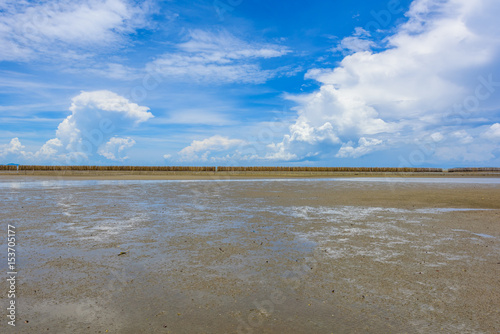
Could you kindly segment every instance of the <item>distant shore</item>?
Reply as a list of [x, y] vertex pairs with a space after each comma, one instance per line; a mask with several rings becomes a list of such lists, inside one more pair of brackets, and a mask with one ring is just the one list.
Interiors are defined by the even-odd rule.
[[105, 171], [83, 170], [21, 170], [17, 171], [13, 170], [8, 171], [4, 170], [0, 170], [0, 178], [14, 178], [14, 179], [27, 177], [46, 178], [83, 179], [122, 180], [193, 180], [244, 179], [293, 178], [334, 178], [339, 177], [343, 178], [356, 177], [379, 177], [398, 178], [417, 177], [464, 178], [477, 177], [500, 178], [500, 172], [392, 172], [369, 172], [347, 171], [322, 172], [320, 171]]

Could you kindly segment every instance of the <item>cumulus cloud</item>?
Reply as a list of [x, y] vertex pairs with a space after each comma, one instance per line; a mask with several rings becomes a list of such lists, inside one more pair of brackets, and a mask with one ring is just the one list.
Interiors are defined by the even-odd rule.
[[[360, 29], [340, 47], [354, 53], [344, 57], [336, 68], [314, 68], [307, 72], [306, 78], [319, 82], [321, 86], [316, 93], [286, 97], [296, 102], [297, 120], [281, 143], [271, 146], [275, 153], [302, 158], [322, 144], [328, 146], [322, 151], [339, 157], [358, 157], [377, 149], [387, 149], [404, 146], [434, 134], [434, 138], [442, 140], [444, 136], [457, 140], [463, 145], [475, 145], [480, 137], [470, 135], [475, 119], [485, 119], [485, 113], [500, 108], [500, 100], [495, 92], [500, 85], [500, 75], [496, 76], [500, 51], [500, 28], [493, 13], [500, 13], [500, 2], [492, 0], [415, 0], [406, 14], [408, 20], [384, 41], [387, 47], [384, 51], [373, 52], [358, 39], [368, 40], [369, 34]], [[463, 153], [461, 158], [471, 160], [475, 155]], [[493, 130], [483, 137], [494, 137]]]
[[382, 140], [374, 139], [367, 138], [361, 137], [358, 142], [358, 146], [354, 147], [352, 142], [347, 143], [342, 145], [342, 146], [336, 155], [336, 157], [351, 157], [355, 158], [360, 157], [369, 153], [373, 151], [378, 145], [382, 144]]
[[483, 133], [483, 135], [484, 137], [489, 139], [492, 140], [500, 140], [500, 123], [496, 123], [492, 125]]
[[142, 7], [135, 2], [124, 0], [95, 0], [71, 1], [67, 0], [45, 1], [35, 3], [26, 1], [8, 1], [0, 1], [0, 43], [2, 47], [0, 51], [0, 60], [15, 61], [25, 61], [41, 57], [51, 57], [74, 59], [81, 59], [86, 57], [97, 48], [107, 48], [120, 45], [125, 42], [127, 34], [134, 32], [138, 28], [148, 26], [145, 17], [149, 7], [146, 1]]
[[134, 145], [135, 141], [130, 138], [121, 138], [116, 135], [153, 117], [152, 113], [148, 112], [149, 108], [135, 104], [123, 97], [107, 90], [102, 91], [82, 92], [72, 99], [72, 103], [69, 109], [72, 113], [60, 123], [56, 131], [56, 137], [47, 141], [37, 152], [25, 152], [19, 140], [15, 137], [9, 145], [5, 145], [0, 148], [0, 156], [10, 153], [38, 162], [53, 162], [76, 165], [87, 162], [91, 158], [98, 158], [98, 155], [110, 160], [119, 161], [126, 159], [125, 150]]
[[[291, 134], [286, 134], [281, 143], [272, 143], [267, 146], [270, 150], [263, 158], [267, 160], [280, 161], [292, 161], [314, 156], [318, 155], [320, 151], [324, 148], [324, 143], [331, 144], [335, 144], [340, 143], [340, 140], [334, 132], [331, 123], [327, 121], [315, 127], [305, 120], [300, 119], [289, 127]], [[287, 149], [292, 145], [294, 148], [294, 154]], [[314, 150], [316, 147], [317, 151]]]
[[264, 158], [264, 159], [274, 161], [293, 161], [298, 159], [298, 158], [297, 154], [286, 151], [285, 144], [287, 143], [283, 142], [281, 143], [276, 143], [278, 144], [273, 143], [268, 145], [272, 152], [266, 154]]
[[288, 75], [291, 71], [290, 67], [277, 70], [262, 70], [257, 60], [279, 57], [290, 52], [286, 47], [274, 44], [250, 43], [243, 41], [227, 31], [211, 32], [200, 30], [194, 30], [189, 32], [188, 41], [176, 45], [176, 51], [164, 54], [147, 66], [148, 71], [158, 73], [166, 77], [174, 77], [178, 80], [186, 80], [199, 82], [222, 83], [261, 83], [283, 72], [283, 75]]
[[[54, 142], [48, 141], [38, 153], [42, 155], [44, 151], [51, 149], [49, 157], [55, 154], [71, 159], [86, 159], [97, 153], [113, 160], [118, 159], [107, 149], [113, 149], [118, 144], [125, 145], [118, 138], [107, 141], [115, 131], [144, 122], [153, 117], [148, 108], [131, 102], [125, 98], [109, 91], [104, 91], [83, 92], [72, 100], [70, 110], [72, 114], [59, 124]], [[127, 145], [119, 147], [121, 152]]]
[[203, 140], [195, 140], [188, 146], [182, 149], [179, 154], [183, 160], [202, 160], [204, 161], [208, 159], [208, 155], [213, 151], [218, 152], [227, 150], [246, 143], [245, 141], [238, 139], [231, 139], [228, 137], [217, 135], [212, 136]]
[[112, 137], [108, 142], [98, 148], [98, 154], [105, 157], [110, 160], [117, 161], [123, 161], [129, 158], [123, 155], [124, 151], [129, 148], [135, 145], [135, 141], [130, 138], [126, 138]]
[[26, 148], [21, 143], [17, 137], [11, 140], [9, 144], [1, 145], [0, 146], [0, 158], [9, 157], [13, 157], [21, 155], [22, 156], [26, 155], [26, 152], [22, 149]]

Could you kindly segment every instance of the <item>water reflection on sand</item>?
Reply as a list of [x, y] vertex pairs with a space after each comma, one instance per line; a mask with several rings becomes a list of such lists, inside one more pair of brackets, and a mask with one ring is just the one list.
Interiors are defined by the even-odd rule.
[[[0, 180], [2, 218], [18, 225], [20, 264], [24, 284], [21, 299], [33, 333], [61, 324], [65, 326], [60, 332], [75, 332], [84, 327], [96, 332], [104, 328], [122, 333], [161, 332], [166, 326], [174, 332], [235, 332], [242, 322], [257, 332], [332, 332], [365, 332], [368, 327], [372, 333], [442, 331], [450, 333], [491, 332], [498, 324], [500, 306], [498, 292], [489, 288], [498, 283], [497, 263], [500, 250], [500, 229], [498, 225], [500, 183], [498, 179], [396, 179], [361, 178], [357, 179], [175, 180]], [[270, 305], [271, 295], [279, 291], [286, 301]], [[63, 318], [50, 310], [59, 310], [56, 305], [67, 305]], [[484, 320], [484, 311], [493, 315]], [[260, 321], [249, 322], [251, 315]], [[257, 305], [268, 305], [263, 311]]]

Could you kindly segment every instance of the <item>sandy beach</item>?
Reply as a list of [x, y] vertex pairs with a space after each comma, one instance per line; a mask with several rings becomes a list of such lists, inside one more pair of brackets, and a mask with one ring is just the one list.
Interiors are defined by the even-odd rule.
[[[17, 295], [18, 311], [15, 329], [2, 322], [0, 332], [5, 333], [408, 333], [498, 333], [500, 329], [500, 185], [499, 179], [378, 178], [362, 179], [231, 179], [215, 180], [209, 176], [205, 179], [136, 180], [132, 177], [41, 177], [0, 176], [2, 221], [17, 226], [18, 287]], [[4, 292], [1, 297], [4, 313], [7, 300]], [[0, 267], [6, 272], [5, 256]], [[9, 289], [4, 281], [2, 291]]]

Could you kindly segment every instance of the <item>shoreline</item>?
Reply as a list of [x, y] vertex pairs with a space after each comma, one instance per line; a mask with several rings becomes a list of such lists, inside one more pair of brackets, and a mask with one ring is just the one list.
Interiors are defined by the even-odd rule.
[[197, 172], [189, 171], [77, 171], [73, 170], [67, 171], [24, 171], [0, 171], [0, 178], [6, 179], [33, 178], [58, 178], [70, 180], [208, 180], [240, 179], [299, 178], [348, 178], [369, 177], [392, 178], [500, 178], [500, 173], [490, 172], [382, 172], [306, 172], [286, 171], [282, 172], [278, 171], [224, 171], [220, 172], [206, 171]]

